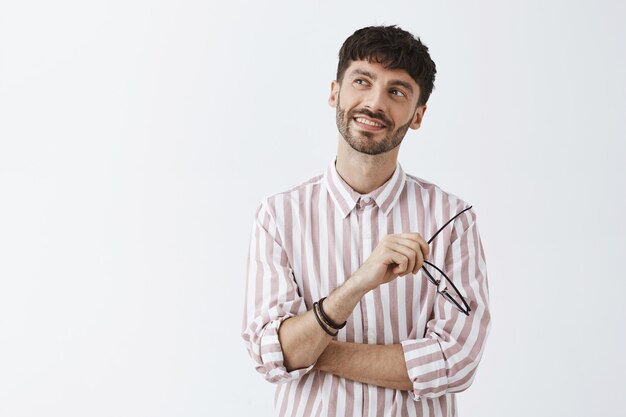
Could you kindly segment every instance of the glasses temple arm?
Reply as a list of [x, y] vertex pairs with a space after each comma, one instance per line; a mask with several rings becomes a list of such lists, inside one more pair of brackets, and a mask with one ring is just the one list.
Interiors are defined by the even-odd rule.
[[427, 242], [429, 244], [433, 241], [436, 236], [450, 223], [457, 217], [463, 213], [464, 212], [472, 208], [472, 206], [469, 206], [457, 214], [453, 217], [440, 228]]

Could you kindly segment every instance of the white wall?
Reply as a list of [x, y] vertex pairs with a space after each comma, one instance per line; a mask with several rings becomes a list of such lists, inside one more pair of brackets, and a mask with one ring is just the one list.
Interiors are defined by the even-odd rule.
[[626, 362], [624, 258], [626, 226], [626, 154], [625, 5], [617, 1], [436, 2], [322, 1], [306, 6], [289, 2], [122, 1], [87, 2], [63, 0], [0, 3], [0, 416], [272, 416], [273, 387], [256, 374], [240, 339], [246, 252], [254, 208], [263, 196], [283, 190], [321, 172], [333, 158], [337, 139], [333, 111], [326, 102], [341, 42], [357, 28], [372, 24], [396, 24], [420, 36], [430, 48], [439, 72], [422, 128], [406, 137], [400, 156], [405, 171], [434, 182], [475, 206], [488, 263], [493, 316], [492, 332], [474, 386], [457, 397], [462, 416], [624, 415], [626, 408], [621, 398]]

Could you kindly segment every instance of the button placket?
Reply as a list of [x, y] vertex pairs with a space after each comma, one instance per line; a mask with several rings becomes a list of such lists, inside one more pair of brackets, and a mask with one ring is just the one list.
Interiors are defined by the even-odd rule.
[[[364, 196], [357, 199], [356, 211], [360, 237], [359, 246], [359, 264], [362, 265], [372, 252], [372, 244], [371, 217], [373, 214], [372, 209], [375, 202], [371, 197]], [[375, 338], [375, 329], [370, 328], [370, 321], [368, 317], [368, 310], [372, 308], [372, 301], [367, 299], [372, 296], [371, 291], [360, 300], [359, 305], [361, 312], [361, 320], [363, 328], [363, 343], [371, 343]]]

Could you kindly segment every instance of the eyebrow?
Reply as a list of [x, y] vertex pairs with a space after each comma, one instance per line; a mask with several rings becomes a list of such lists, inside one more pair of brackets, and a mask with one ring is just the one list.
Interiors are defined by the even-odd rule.
[[[414, 92], [412, 86], [407, 82], [400, 80], [394, 80], [389, 83], [389, 86], [399, 86], [404, 88], [408, 90], [412, 95]], [[376, 75], [366, 70], [360, 69], [357, 68], [351, 72], [351, 76], [358, 75], [362, 75], [370, 78], [375, 81], [377, 77]]]
[[404, 81], [399, 80], [395, 80], [389, 83], [390, 86], [398, 86], [403, 87], [408, 90], [411, 94], [413, 93], [413, 89], [411, 85], [408, 83]]
[[354, 74], [362, 75], [366, 76], [374, 80], [376, 80], [376, 75], [366, 70], [360, 69], [357, 68], [352, 71], [351, 75], [356, 75]]

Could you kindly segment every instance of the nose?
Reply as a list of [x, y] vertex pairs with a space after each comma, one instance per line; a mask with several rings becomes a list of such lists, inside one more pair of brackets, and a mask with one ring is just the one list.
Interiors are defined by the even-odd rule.
[[366, 97], [364, 99], [363, 105], [370, 110], [374, 112], [385, 112], [386, 106], [386, 98], [385, 89], [377, 87], [373, 87], [368, 90]]

